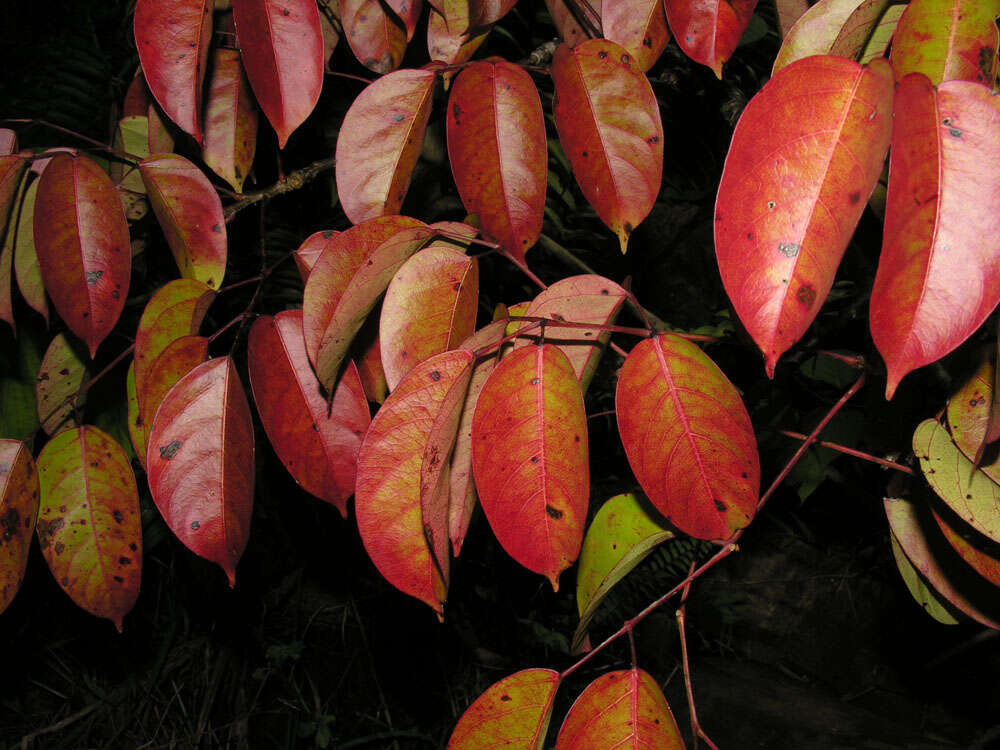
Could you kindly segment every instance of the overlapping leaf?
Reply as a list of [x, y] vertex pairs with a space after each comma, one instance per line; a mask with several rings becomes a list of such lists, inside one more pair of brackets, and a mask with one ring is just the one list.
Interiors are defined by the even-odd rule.
[[555, 86], [554, 115], [559, 138], [582, 192], [604, 223], [618, 235], [622, 251], [626, 251], [629, 235], [650, 212], [660, 188], [663, 158], [663, 133], [658, 106], [649, 83], [633, 57], [615, 43], [594, 38], [571, 49], [566, 43], [558, 47], [553, 58], [552, 73]]
[[379, 0], [340, 0], [340, 18], [349, 45], [356, 58], [367, 68], [379, 74], [386, 74], [399, 67], [407, 42], [407, 32], [403, 24], [387, 11]]
[[243, 66], [259, 106], [277, 134], [279, 147], [284, 148], [290, 136], [313, 111], [322, 88], [324, 68], [324, 46], [318, 8], [314, 0], [232, 0], [233, 13]]
[[321, 383], [328, 390], [335, 381], [348, 348], [364, 320], [388, 285], [392, 277], [405, 260], [430, 239], [434, 230], [418, 220], [400, 216], [386, 216], [363, 222], [331, 238], [329, 245], [316, 261], [305, 287], [303, 306], [303, 324], [307, 351]]
[[760, 477], [759, 458], [750, 418], [735, 388], [713, 362], [695, 345], [669, 333], [639, 343], [630, 353], [620, 372], [616, 396], [616, 411], [620, 435], [633, 472], [652, 503], [677, 528], [695, 538], [725, 541], [749, 523], [756, 509]]
[[454, 350], [434, 356], [412, 369], [377, 412], [363, 441], [359, 455], [355, 503], [359, 530], [367, 552], [383, 576], [400, 590], [425, 602], [442, 618], [449, 577], [447, 510], [448, 492], [446, 469], [475, 356], [469, 350]]
[[147, 155], [157, 153], [168, 153], [174, 151], [174, 135], [161, 116], [160, 111], [154, 103], [144, 75], [140, 66], [137, 70], [126, 92], [122, 110], [123, 119], [131, 117], [146, 117], [147, 141], [144, 151], [140, 150], [136, 155], [143, 153]]
[[848, 57], [866, 65], [878, 57], [884, 57], [895, 32], [899, 19], [907, 6], [893, 3], [887, 6], [885, 0], [867, 0], [857, 7], [844, 23], [839, 34], [830, 49], [830, 54]]
[[870, 321], [872, 337], [888, 368], [887, 398], [891, 398], [900, 380], [912, 370], [933, 362], [954, 349], [976, 330], [1000, 301], [1000, 235], [994, 232], [991, 217], [1000, 213], [1000, 171], [982, 165], [1000, 163], [1000, 97], [982, 85], [964, 81], [947, 81], [935, 91], [929, 80], [919, 73], [905, 78], [897, 85], [890, 165], [890, 180], [883, 245], [871, 298]]
[[117, 442], [96, 427], [86, 426], [62, 432], [47, 443], [38, 458], [40, 505], [36, 529], [40, 548], [57, 582], [79, 606], [94, 615], [110, 619], [120, 631], [123, 617], [132, 609], [139, 592], [142, 562], [142, 535], [136, 482], [127, 457]]
[[0, 128], [0, 155], [4, 156], [14, 154], [18, 149], [17, 133], [10, 128]]
[[83, 396], [74, 398], [87, 376], [87, 367], [65, 335], [60, 333], [51, 342], [41, 362], [36, 382], [36, 405], [39, 422], [47, 435], [54, 435], [63, 430], [77, 426], [73, 418], [74, 411], [83, 405]]
[[994, 21], [1000, 13], [1000, 0], [911, 0], [899, 21], [892, 45], [891, 62], [898, 80], [911, 73], [924, 73], [935, 85], [950, 80], [971, 80], [993, 87], [997, 73], [998, 30]]
[[317, 259], [330, 244], [330, 242], [339, 232], [332, 230], [322, 230], [309, 236], [295, 252], [294, 259], [304, 284], [307, 281], [309, 274]]
[[483, 31], [470, 36], [464, 32], [458, 32], [452, 31], [443, 15], [433, 9], [428, 15], [427, 38], [428, 53], [432, 61], [438, 61], [450, 65], [456, 65], [468, 61], [485, 40], [489, 32], [489, 28]]
[[647, 72], [659, 58], [670, 40], [670, 34], [662, 0], [609, 0], [602, 4], [601, 13], [602, 30], [605, 38], [618, 44], [636, 59], [640, 68]]
[[545, 0], [546, 6], [551, 17], [562, 40], [572, 47], [599, 34], [602, 8], [602, 0], [583, 0], [579, 10], [587, 14], [584, 22], [593, 27], [594, 34], [590, 34], [577, 18], [565, 0]]
[[954, 442], [957, 446], [973, 463], [981, 468], [994, 481], [1000, 480], [1000, 458], [983, 466], [980, 462], [985, 448], [997, 439], [989, 434], [989, 429], [994, 422], [994, 415], [998, 406], [995, 395], [997, 391], [995, 387], [996, 368], [993, 363], [992, 357], [988, 356], [977, 370], [949, 400], [947, 410], [948, 422]]
[[931, 512], [944, 537], [961, 559], [970, 565], [978, 574], [995, 586], [1000, 587], [1000, 545], [985, 538], [955, 518], [949, 518], [947, 514], [932, 508]]
[[679, 46], [692, 60], [711, 68], [721, 80], [723, 63], [728, 60], [736, 48], [752, 16], [757, 0], [704, 0], [696, 3], [691, 0], [665, 0], [665, 10], [670, 29]]
[[214, 49], [205, 107], [205, 129], [202, 156], [205, 164], [237, 191], [241, 191], [245, 180], [250, 171], [256, 150], [258, 119], [257, 109], [246, 78], [238, 51], [226, 48]]
[[37, 179], [28, 184], [19, 208], [14, 245], [13, 270], [21, 294], [30, 307], [39, 313], [48, 323], [48, 305], [35, 247], [33, 227], [35, 205], [38, 186]]
[[[17, 212], [22, 202], [24, 191], [21, 178], [29, 162], [18, 156], [0, 156], [0, 231], [7, 227], [12, 227], [0, 232], [0, 238], [3, 242], [0, 252], [0, 320], [5, 320], [15, 329], [15, 322], [13, 318], [11, 272], [14, 253], [15, 232], [17, 224]], [[13, 211], [15, 220], [7, 223]]]
[[547, 577], [557, 591], [559, 574], [576, 560], [582, 540], [589, 495], [588, 434], [582, 394], [571, 363], [556, 346], [526, 346], [507, 355], [493, 370], [479, 395], [473, 420], [473, 465], [476, 488], [484, 511], [498, 540], [514, 559], [531, 570]]
[[547, 172], [547, 148], [541, 102], [531, 76], [520, 67], [504, 61], [480, 61], [467, 66], [458, 76], [453, 85], [447, 110], [447, 133], [449, 160], [458, 190], [467, 211], [478, 216], [485, 232], [498, 241], [506, 252], [523, 261], [526, 251], [532, 247], [540, 235], [544, 210]]
[[265, 316], [258, 318], [250, 330], [248, 345], [249, 375], [257, 410], [275, 452], [293, 477], [306, 491], [338, 508], [343, 516], [347, 516], [347, 500], [354, 492], [358, 451], [364, 434], [370, 422], [369, 409], [356, 367], [349, 363], [337, 385], [330, 409], [308, 360], [303, 337], [301, 311], [283, 311], [275, 317]]
[[169, 118], [198, 142], [202, 141], [201, 113], [203, 84], [208, 61], [209, 48], [212, 32], [213, 0], [137, 0], [135, 7], [134, 32], [137, 51], [149, 90]]
[[6, 609], [21, 586], [27, 563], [39, 505], [39, 486], [35, 463], [27, 446], [18, 440], [0, 439], [0, 614]]
[[455, 348], [474, 332], [479, 292], [477, 260], [446, 246], [432, 245], [413, 255], [398, 270], [387, 288], [381, 311], [379, 335], [381, 360], [389, 390], [393, 390], [410, 369], [430, 356]]
[[44, 285], [60, 315], [72, 331], [87, 344], [91, 357], [118, 320], [128, 293], [131, 268], [131, 252], [128, 228], [118, 194], [108, 176], [89, 158], [61, 153], [53, 157], [40, 177], [34, 212], [34, 241]]
[[835, 43], [840, 39], [849, 22], [863, 44], [882, 15], [890, 5], [893, 0], [820, 0], [799, 18], [784, 39], [773, 66], [772, 75], [793, 62], [812, 55], [831, 54]]
[[386, 4], [403, 24], [406, 30], [406, 38], [408, 43], [413, 38], [421, 13], [423, 6], [422, 0], [386, 0]]
[[149, 438], [146, 465], [151, 495], [165, 522], [178, 539], [193, 552], [222, 566], [231, 585], [235, 585], [235, 568], [248, 540], [252, 508], [254, 477], [254, 438], [249, 406], [233, 362], [227, 357], [219, 357], [199, 365], [172, 388], [157, 411]]
[[715, 226], [716, 253], [724, 287], [741, 321], [764, 354], [769, 377], [779, 357], [804, 334], [832, 287], [836, 270], [881, 170], [889, 140], [892, 106], [892, 71], [883, 60], [865, 68], [847, 59], [817, 55], [799, 61], [779, 71], [750, 102], [738, 122], [725, 164], [716, 203]]
[[634, 668], [606, 673], [589, 684], [570, 709], [560, 729], [555, 750], [570, 750], [587, 747], [611, 747], [656, 748], [660, 750], [684, 750], [685, 746], [679, 730], [664, 696], [655, 679], [645, 671]]
[[553, 701], [560, 682], [559, 674], [553, 670], [534, 668], [520, 671], [493, 684], [468, 707], [459, 720], [448, 742], [448, 750], [472, 750], [499, 745], [538, 750], [542, 747], [551, 716]]
[[338, 194], [345, 214], [355, 224], [374, 217], [398, 213], [408, 188], [413, 169], [419, 157], [433, 97], [435, 74], [428, 70], [397, 70], [370, 84], [352, 103], [345, 116], [337, 139], [336, 158], [336, 177]]
[[952, 614], [952, 610], [945, 601], [925, 580], [909, 560], [896, 538], [890, 532], [890, 542], [895, 562], [906, 587], [913, 598], [930, 616], [942, 624], [949, 625], [955, 625], [959, 622]]

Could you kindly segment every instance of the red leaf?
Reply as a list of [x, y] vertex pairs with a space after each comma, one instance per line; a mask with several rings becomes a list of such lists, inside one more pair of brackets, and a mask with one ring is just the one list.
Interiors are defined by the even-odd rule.
[[227, 255], [227, 236], [221, 202], [217, 193], [204, 173], [184, 157], [174, 154], [152, 156], [140, 163], [139, 168], [149, 196], [151, 206], [163, 231], [182, 276], [200, 281], [215, 289], [219, 288], [225, 274]]
[[[0, 255], [0, 320], [6, 320], [16, 331], [13, 313], [11, 290], [11, 272], [14, 253], [14, 235], [17, 230], [19, 208], [24, 190], [20, 189], [22, 176], [29, 162], [19, 156], [0, 156], [0, 230], [7, 227], [6, 231], [0, 231], [0, 235], [4, 240]], [[15, 221], [7, 222], [13, 211]]]
[[256, 149], [258, 121], [257, 109], [241, 63], [239, 51], [226, 48], [219, 48], [213, 51], [213, 59], [205, 109], [205, 130], [202, 154], [205, 164], [237, 191], [242, 191], [243, 185], [252, 165]]
[[386, 4], [396, 15], [403, 24], [406, 30], [406, 38], [408, 43], [413, 38], [421, 13], [423, 5], [421, 0], [386, 0]]
[[38, 473], [41, 495], [37, 531], [40, 548], [55, 578], [77, 605], [94, 615], [111, 619], [120, 632], [122, 619], [132, 608], [139, 593], [142, 562], [142, 535], [138, 494], [135, 479], [127, 457], [115, 440], [94, 426], [85, 426], [59, 434], [47, 443], [38, 459]]
[[149, 485], [153, 500], [171, 531], [193, 552], [222, 566], [232, 587], [235, 583], [235, 568], [248, 540], [252, 509], [254, 477], [254, 437], [249, 407], [232, 360], [227, 357], [219, 357], [199, 365], [172, 388], [158, 410], [150, 433], [146, 461]]
[[434, 230], [418, 220], [400, 216], [385, 216], [363, 222], [331, 238], [329, 246], [316, 261], [305, 287], [303, 305], [303, 324], [307, 351], [322, 384], [329, 389], [335, 381], [341, 364], [356, 333], [402, 263], [432, 236]]
[[474, 358], [470, 351], [456, 350], [437, 355], [415, 367], [392, 392], [373, 420], [359, 452], [355, 505], [359, 530], [367, 552], [383, 576], [395, 587], [429, 605], [442, 617], [448, 584], [447, 484], [439, 485], [440, 472], [450, 453]]
[[723, 63], [728, 60], [736, 48], [752, 16], [757, 0], [665, 0], [665, 9], [670, 29], [682, 50], [694, 61], [709, 66], [721, 80]]
[[310, 235], [295, 252], [294, 259], [303, 282], [307, 282], [309, 274], [316, 261], [326, 248], [330, 245], [330, 241], [341, 232], [333, 230], [323, 230]]
[[651, 210], [660, 188], [663, 158], [663, 134], [658, 105], [648, 81], [634, 59], [618, 45], [603, 39], [594, 39], [571, 48], [565, 43], [558, 47], [553, 58], [552, 74], [555, 85], [554, 116], [559, 137], [582, 192], [604, 223], [618, 235], [622, 250], [626, 250], [629, 235]]
[[560, 729], [555, 750], [569, 750], [586, 747], [611, 747], [656, 748], [660, 750], [684, 750], [685, 745], [666, 700], [655, 679], [643, 670], [634, 668], [604, 674], [589, 684], [572, 705]]
[[340, 9], [340, 17], [348, 43], [355, 56], [362, 65], [379, 74], [386, 74], [399, 67], [407, 44], [407, 33], [401, 22], [387, 12], [379, 0], [341, 0]]
[[721, 179], [716, 205], [715, 228], [716, 253], [724, 287], [746, 329], [764, 353], [768, 376], [772, 376], [777, 359], [806, 332], [831, 288], [838, 265], [882, 169], [891, 125], [892, 99], [892, 71], [883, 60], [866, 68], [844, 58], [816, 55], [783, 68], [749, 103], [737, 125]]
[[5, 610], [21, 586], [27, 563], [39, 505], [39, 491], [38, 478], [34, 461], [26, 445], [16, 440], [0, 439], [0, 539], [4, 540], [0, 548], [0, 614]]
[[135, 42], [143, 72], [150, 91], [168, 117], [200, 144], [202, 140], [201, 117], [202, 91], [212, 33], [212, 0], [136, 0], [134, 23]]
[[883, 245], [871, 298], [870, 324], [873, 338], [888, 367], [887, 398], [892, 396], [900, 380], [912, 370], [938, 360], [963, 342], [980, 326], [1000, 300], [1000, 238], [994, 230], [993, 217], [1000, 215], [1000, 171], [988, 167], [1000, 161], [1000, 99], [985, 86], [965, 81], [946, 81], [936, 92], [928, 79], [919, 73], [905, 78], [897, 85], [890, 165], [890, 180]]
[[572, 367], [565, 355], [554, 345], [519, 348], [500, 361], [480, 392], [473, 420], [473, 462], [475, 481], [485, 515], [504, 549], [522, 565], [549, 578], [554, 590], [558, 590], [558, 575], [576, 560], [582, 540], [589, 495], [588, 435], [582, 395]]
[[344, 212], [353, 223], [388, 214], [398, 214], [409, 185], [412, 172], [421, 151], [426, 126], [432, 103], [435, 75], [431, 71], [410, 69], [393, 72], [370, 84], [352, 103], [345, 116], [337, 139], [336, 156], [336, 172], [337, 190]]
[[672, 524], [685, 533], [699, 539], [725, 541], [749, 523], [756, 509], [760, 477], [759, 460], [752, 425], [737, 391], [711, 359], [693, 344], [669, 333], [642, 342], [632, 350], [620, 372], [616, 396], [616, 409], [620, 435], [633, 472], [652, 503]]
[[497, 746], [537, 749], [542, 747], [551, 715], [553, 700], [560, 682], [559, 674], [552, 670], [535, 668], [523, 670], [500, 680], [490, 687], [469, 706], [459, 720], [449, 740], [448, 750], [477, 750]]
[[526, 251], [533, 246], [541, 232], [547, 174], [547, 148], [541, 103], [533, 81], [527, 72], [512, 63], [481, 61], [467, 66], [455, 80], [448, 103], [447, 136], [449, 157], [455, 181], [467, 211], [478, 215], [483, 229], [501, 244], [506, 252], [523, 261]]
[[932, 507], [931, 512], [942, 533], [955, 552], [981, 576], [997, 587], [1000, 587], [1000, 545], [984, 536], [975, 532], [967, 525], [961, 522], [956, 514], [940, 514]]
[[264, 428], [276, 453], [295, 480], [309, 493], [337, 507], [346, 519], [347, 500], [354, 492], [358, 451], [364, 434], [371, 420], [368, 406], [356, 367], [350, 362], [336, 387], [331, 409], [308, 360], [302, 332], [302, 312], [297, 310], [258, 318], [250, 330], [248, 345], [249, 374], [255, 402]]
[[618, 44], [636, 59], [640, 68], [647, 72], [659, 58], [670, 40], [670, 34], [664, 9], [663, 0], [619, 0], [615, 2], [603, 2], [601, 10], [602, 31], [605, 38]]
[[60, 153], [53, 157], [40, 178], [34, 213], [34, 239], [43, 281], [56, 309], [72, 331], [87, 344], [91, 357], [118, 320], [128, 293], [131, 268], [131, 249], [128, 229], [119, 196], [108, 176], [90, 159]]
[[379, 333], [381, 360], [389, 390], [393, 390], [409, 370], [430, 356], [455, 348], [474, 333], [479, 292], [477, 260], [446, 246], [432, 245], [413, 255], [399, 269], [388, 286], [381, 311]]
[[[566, 0], [545, 0], [546, 7], [558, 32], [561, 39], [569, 45], [573, 47], [591, 38], [575, 16]], [[590, 9], [588, 16], [595, 25], [599, 25], [602, 8], [601, 0], [582, 0]]]
[[314, 0], [231, 0], [238, 42], [245, 71], [260, 108], [277, 133], [279, 148], [284, 148], [293, 131], [300, 126], [313, 111], [322, 89], [324, 68], [324, 45], [318, 8]]

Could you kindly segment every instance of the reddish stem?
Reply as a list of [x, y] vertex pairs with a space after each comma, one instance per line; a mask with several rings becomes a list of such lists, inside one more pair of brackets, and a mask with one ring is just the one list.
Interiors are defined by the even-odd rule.
[[[875, 463], [884, 467], [889, 468], [912, 475], [915, 473], [910, 467], [832, 442], [820, 440], [816, 440], [815, 444], [864, 460]], [[798, 432], [787, 430], [779, 430], [780, 434], [800, 440], [806, 440], [807, 436]]]
[[817, 350], [817, 354], [825, 356], [842, 362], [856, 369], [863, 370], [866, 365], [865, 358], [861, 355], [847, 355], [829, 350]]
[[[86, 142], [128, 163], [137, 164], [142, 161], [142, 157], [120, 150], [80, 133], [44, 120], [28, 118], [5, 119], [4, 123], [19, 124], [34, 124], [46, 127]], [[45, 154], [36, 154], [33, 158], [47, 158]]]
[[[693, 749], [697, 750], [699, 738], [704, 739], [707, 745], [714, 750], [719, 750], [704, 731], [698, 721], [691, 680], [689, 655], [687, 646], [685, 622], [686, 600], [690, 591], [691, 580], [682, 589], [680, 606], [676, 613], [682, 656], [682, 662], [691, 726]], [[693, 560], [689, 573], [693, 572], [695, 564]]]

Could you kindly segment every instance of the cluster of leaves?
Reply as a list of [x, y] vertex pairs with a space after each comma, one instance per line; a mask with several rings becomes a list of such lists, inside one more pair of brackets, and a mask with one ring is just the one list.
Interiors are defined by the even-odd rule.
[[[140, 67], [129, 89], [104, 163], [72, 148], [18, 152], [16, 133], [4, 130], [0, 150], [0, 317], [15, 329], [13, 280], [25, 304], [49, 321], [50, 303], [71, 335], [55, 335], [36, 373], [37, 420], [48, 439], [35, 456], [35, 436], [0, 441], [0, 611], [20, 587], [33, 533], [56, 579], [79, 606], [120, 626], [138, 596], [142, 559], [139, 490], [126, 448], [132, 448], [162, 520], [188, 549], [221, 567], [232, 585], [249, 536], [254, 494], [254, 421], [234, 351], [210, 358], [213, 342], [233, 324], [247, 330], [246, 362], [254, 405], [275, 452], [299, 486], [347, 515], [350, 496], [362, 542], [382, 576], [444, 617], [450, 576], [477, 504], [506, 553], [553, 584], [577, 561], [575, 650], [593, 653], [587, 628], [606, 594], [656, 547], [681, 534], [722, 545], [661, 603], [729, 553], [771, 491], [760, 494], [761, 471], [753, 425], [736, 387], [689, 335], [652, 324], [628, 286], [590, 272], [545, 285], [527, 265], [545, 219], [549, 149], [559, 149], [585, 198], [625, 251], [661, 191], [664, 138], [660, 107], [646, 74], [670, 42], [720, 76], [752, 17], [755, 0], [726, 2], [546, 0], [564, 42], [523, 63], [470, 59], [514, 2], [435, 0], [426, 12], [428, 64], [398, 69], [425, 13], [420, 2], [283, 0], [138, 0], [133, 25]], [[809, 328], [833, 287], [837, 267], [866, 205], [885, 217], [884, 241], [871, 301], [870, 332], [888, 367], [887, 398], [907, 373], [943, 357], [973, 335], [1000, 301], [1000, 247], [987, 222], [1000, 208], [1000, 104], [991, 86], [997, 77], [997, 3], [915, 0], [903, 10], [888, 1], [822, 0], [790, 25], [770, 80], [747, 106], [736, 128], [715, 204], [715, 245], [723, 285], [742, 326], [762, 351], [768, 375]], [[1000, 585], [994, 445], [1000, 433], [991, 368], [951, 401], [950, 432], [934, 420], [918, 427], [913, 444], [931, 485], [954, 513], [934, 515], [950, 551], [993, 586]], [[247, 309], [206, 337], [201, 329], [232, 262], [227, 226], [250, 205], [260, 207], [262, 235], [267, 201], [332, 167], [348, 229], [317, 231], [292, 252], [304, 285], [302, 297], [274, 316], [255, 314], [264, 283], [277, 268], [262, 258], [257, 291]], [[138, 244], [130, 229], [151, 209], [180, 275], [152, 293], [135, 328], [127, 383], [129, 446], [78, 418], [81, 399], [102, 373], [89, 377], [88, 363], [123, 321]], [[559, 748], [617, 737], [667, 748], [683, 742], [656, 680], [635, 665], [599, 677], [579, 697], [559, 730]], [[342, 34], [359, 63], [381, 76], [361, 91], [340, 121], [335, 154], [256, 192], [242, 192], [256, 168], [258, 139], [269, 126], [282, 150], [318, 105], [330, 55]], [[545, 738], [556, 689], [589, 655], [563, 673], [534, 668], [506, 677], [483, 694], [458, 721], [451, 747], [506, 741], [535, 747]], [[920, 508], [905, 499], [885, 504], [904, 581], [938, 619], [952, 622], [951, 606], [991, 628], [1000, 625], [944, 567]], [[635, 479], [592, 515], [585, 393], [607, 346], [623, 356], [614, 398], [615, 423]], [[448, 161], [467, 220], [434, 221], [400, 215], [435, 105], [444, 93]], [[478, 250], [500, 254], [543, 289], [531, 300], [505, 300], [481, 326]], [[550, 77], [553, 94], [547, 115], [533, 75]], [[643, 325], [616, 324], [627, 303]], [[642, 337], [627, 354], [611, 335]], [[551, 117], [558, 140], [548, 140], [545, 117]], [[889, 151], [887, 191], [878, 190]]]

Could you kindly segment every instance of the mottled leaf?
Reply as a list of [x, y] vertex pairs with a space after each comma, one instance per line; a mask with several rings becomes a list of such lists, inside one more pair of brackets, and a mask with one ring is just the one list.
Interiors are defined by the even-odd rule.
[[358, 61], [367, 68], [379, 74], [386, 74], [399, 67], [407, 44], [407, 33], [402, 23], [385, 9], [379, 0], [340, 0], [340, 18], [348, 44]]
[[832, 52], [834, 45], [842, 36], [849, 21], [862, 46], [881, 16], [890, 5], [893, 0], [820, 0], [800, 17], [784, 38], [773, 66], [772, 75], [797, 60], [813, 55], [838, 54], [848, 58], [854, 55]]
[[172, 388], [156, 413], [149, 439], [146, 462], [149, 485], [152, 498], [168, 526], [181, 542], [196, 554], [220, 565], [226, 574], [232, 587], [235, 583], [235, 569], [248, 540], [252, 510], [254, 475], [254, 435], [249, 407], [232, 359], [219, 357], [199, 365]]
[[493, 684], [469, 706], [460, 718], [448, 742], [448, 750], [476, 750], [496, 746], [505, 746], [537, 750], [542, 749], [552, 710], [552, 704], [561, 678], [554, 670], [534, 668], [520, 671]]
[[95, 426], [85, 426], [58, 434], [47, 443], [38, 458], [40, 505], [36, 530], [41, 551], [56, 580], [77, 605], [94, 615], [110, 619], [120, 631], [123, 617], [132, 609], [139, 592], [142, 562], [142, 533], [136, 484], [127, 456], [115, 440]]
[[640, 342], [630, 353], [620, 372], [616, 396], [616, 410], [620, 436], [634, 474], [651, 502], [675, 527], [695, 538], [724, 541], [748, 524], [756, 511], [760, 477], [759, 457], [751, 422], [737, 391], [711, 359], [695, 345], [670, 333]]
[[202, 157], [206, 165], [238, 192], [242, 191], [244, 182], [250, 171], [255, 156], [258, 124], [257, 108], [242, 66], [239, 51], [226, 48], [218, 48], [213, 51], [213, 59], [205, 106], [205, 129]]
[[54, 156], [40, 177], [34, 212], [34, 240], [43, 282], [57, 311], [72, 331], [87, 344], [91, 357], [118, 320], [128, 294], [131, 268], [131, 252], [128, 228], [118, 194], [108, 176], [89, 158], [61, 153]]
[[670, 29], [680, 48], [693, 60], [710, 68], [721, 80], [723, 63], [727, 61], [735, 50], [752, 16], [758, 0], [665, 0], [665, 10]]
[[786, 38], [790, 30], [796, 22], [809, 9], [810, 5], [809, 0], [775, 0], [776, 11], [777, 13], [779, 30], [783, 39]]
[[618, 44], [636, 59], [640, 68], [647, 72], [659, 58], [671, 38], [662, 0], [610, 0], [602, 4], [601, 13], [602, 30], [605, 38]]
[[892, 106], [892, 71], [883, 60], [864, 68], [850, 60], [829, 56], [817, 56], [801, 60], [779, 71], [749, 103], [738, 122], [727, 158], [716, 202], [715, 223], [716, 254], [724, 287], [743, 325], [764, 354], [767, 373], [772, 377], [777, 359], [807, 331], [832, 286], [835, 273], [881, 170], [889, 140]]
[[257, 409], [268, 437], [279, 458], [299, 485], [309, 493], [337, 507], [343, 516], [347, 518], [347, 500], [354, 493], [358, 451], [364, 434], [371, 420], [369, 409], [356, 367], [349, 362], [335, 389], [332, 406], [328, 408], [327, 400], [308, 360], [302, 332], [302, 312], [296, 310], [258, 318], [250, 330], [248, 345], [249, 376]]
[[[546, 6], [560, 37], [564, 42], [573, 47], [591, 38], [566, 0], [545, 0]], [[590, 9], [587, 15], [593, 25], [599, 27], [601, 15], [603, 9], [601, 0], [582, 0]]]
[[559, 138], [582, 192], [603, 222], [617, 234], [624, 253], [631, 231], [649, 214], [660, 188], [663, 158], [663, 134], [658, 105], [648, 81], [632, 56], [612, 41], [594, 39], [571, 48], [566, 43], [557, 47], [552, 64], [552, 74], [555, 86], [554, 115]]
[[860, 4], [842, 26], [839, 34], [830, 49], [830, 54], [848, 57], [866, 65], [876, 58], [884, 57], [893, 37], [899, 20], [906, 7], [904, 4], [887, 5], [886, 0], [867, 0]]
[[1000, 170], [983, 167], [1000, 163], [1000, 97], [982, 85], [965, 81], [950, 81], [940, 85], [936, 93], [928, 78], [916, 73], [903, 79], [897, 86], [890, 159], [890, 178], [883, 245], [871, 298], [870, 321], [872, 337], [888, 368], [887, 398], [891, 398], [900, 380], [910, 371], [939, 359], [965, 341], [983, 322], [1000, 300], [1000, 236], [994, 230], [991, 216], [1000, 215]]
[[337, 190], [344, 212], [353, 223], [388, 214], [398, 214], [423, 144], [424, 133], [432, 104], [435, 76], [430, 70], [398, 70], [373, 82], [353, 101], [345, 116], [337, 139], [336, 156], [336, 172]]
[[427, 42], [429, 57], [434, 61], [438, 61], [450, 65], [457, 65], [468, 61], [485, 40], [489, 33], [489, 28], [482, 32], [469, 35], [465, 32], [455, 32], [450, 29], [444, 16], [433, 9], [428, 15]]
[[406, 38], [408, 42], [413, 38], [421, 13], [423, 6], [422, 0], [385, 0], [386, 4], [403, 24], [406, 30]]
[[0, 614], [6, 609], [21, 586], [27, 563], [39, 505], [39, 486], [35, 463], [26, 444], [16, 440], [0, 439]]
[[998, 406], [995, 396], [997, 392], [995, 388], [996, 369], [991, 356], [987, 355], [977, 370], [949, 400], [947, 408], [947, 417], [953, 440], [962, 453], [996, 482], [1000, 481], [1000, 456], [995, 457], [991, 456], [994, 460], [983, 464], [981, 460], [985, 447], [993, 442], [988, 434], [988, 429], [992, 421], [992, 416]]
[[979, 534], [950, 514], [931, 508], [932, 514], [944, 537], [961, 559], [967, 563], [981, 576], [995, 586], [1000, 587], [1000, 545]]
[[87, 368], [80, 355], [64, 334], [60, 333], [51, 342], [42, 360], [36, 382], [36, 406], [39, 422], [47, 435], [52, 435], [77, 426], [73, 413], [83, 405], [85, 398], [82, 394], [76, 398], [72, 398], [80, 389], [87, 377]]
[[497, 538], [511, 557], [529, 569], [547, 577], [557, 591], [559, 574], [576, 560], [582, 540], [589, 496], [588, 434], [582, 394], [571, 364], [559, 348], [549, 344], [517, 349], [499, 362], [480, 392], [473, 420], [473, 462], [475, 482], [481, 504]]

